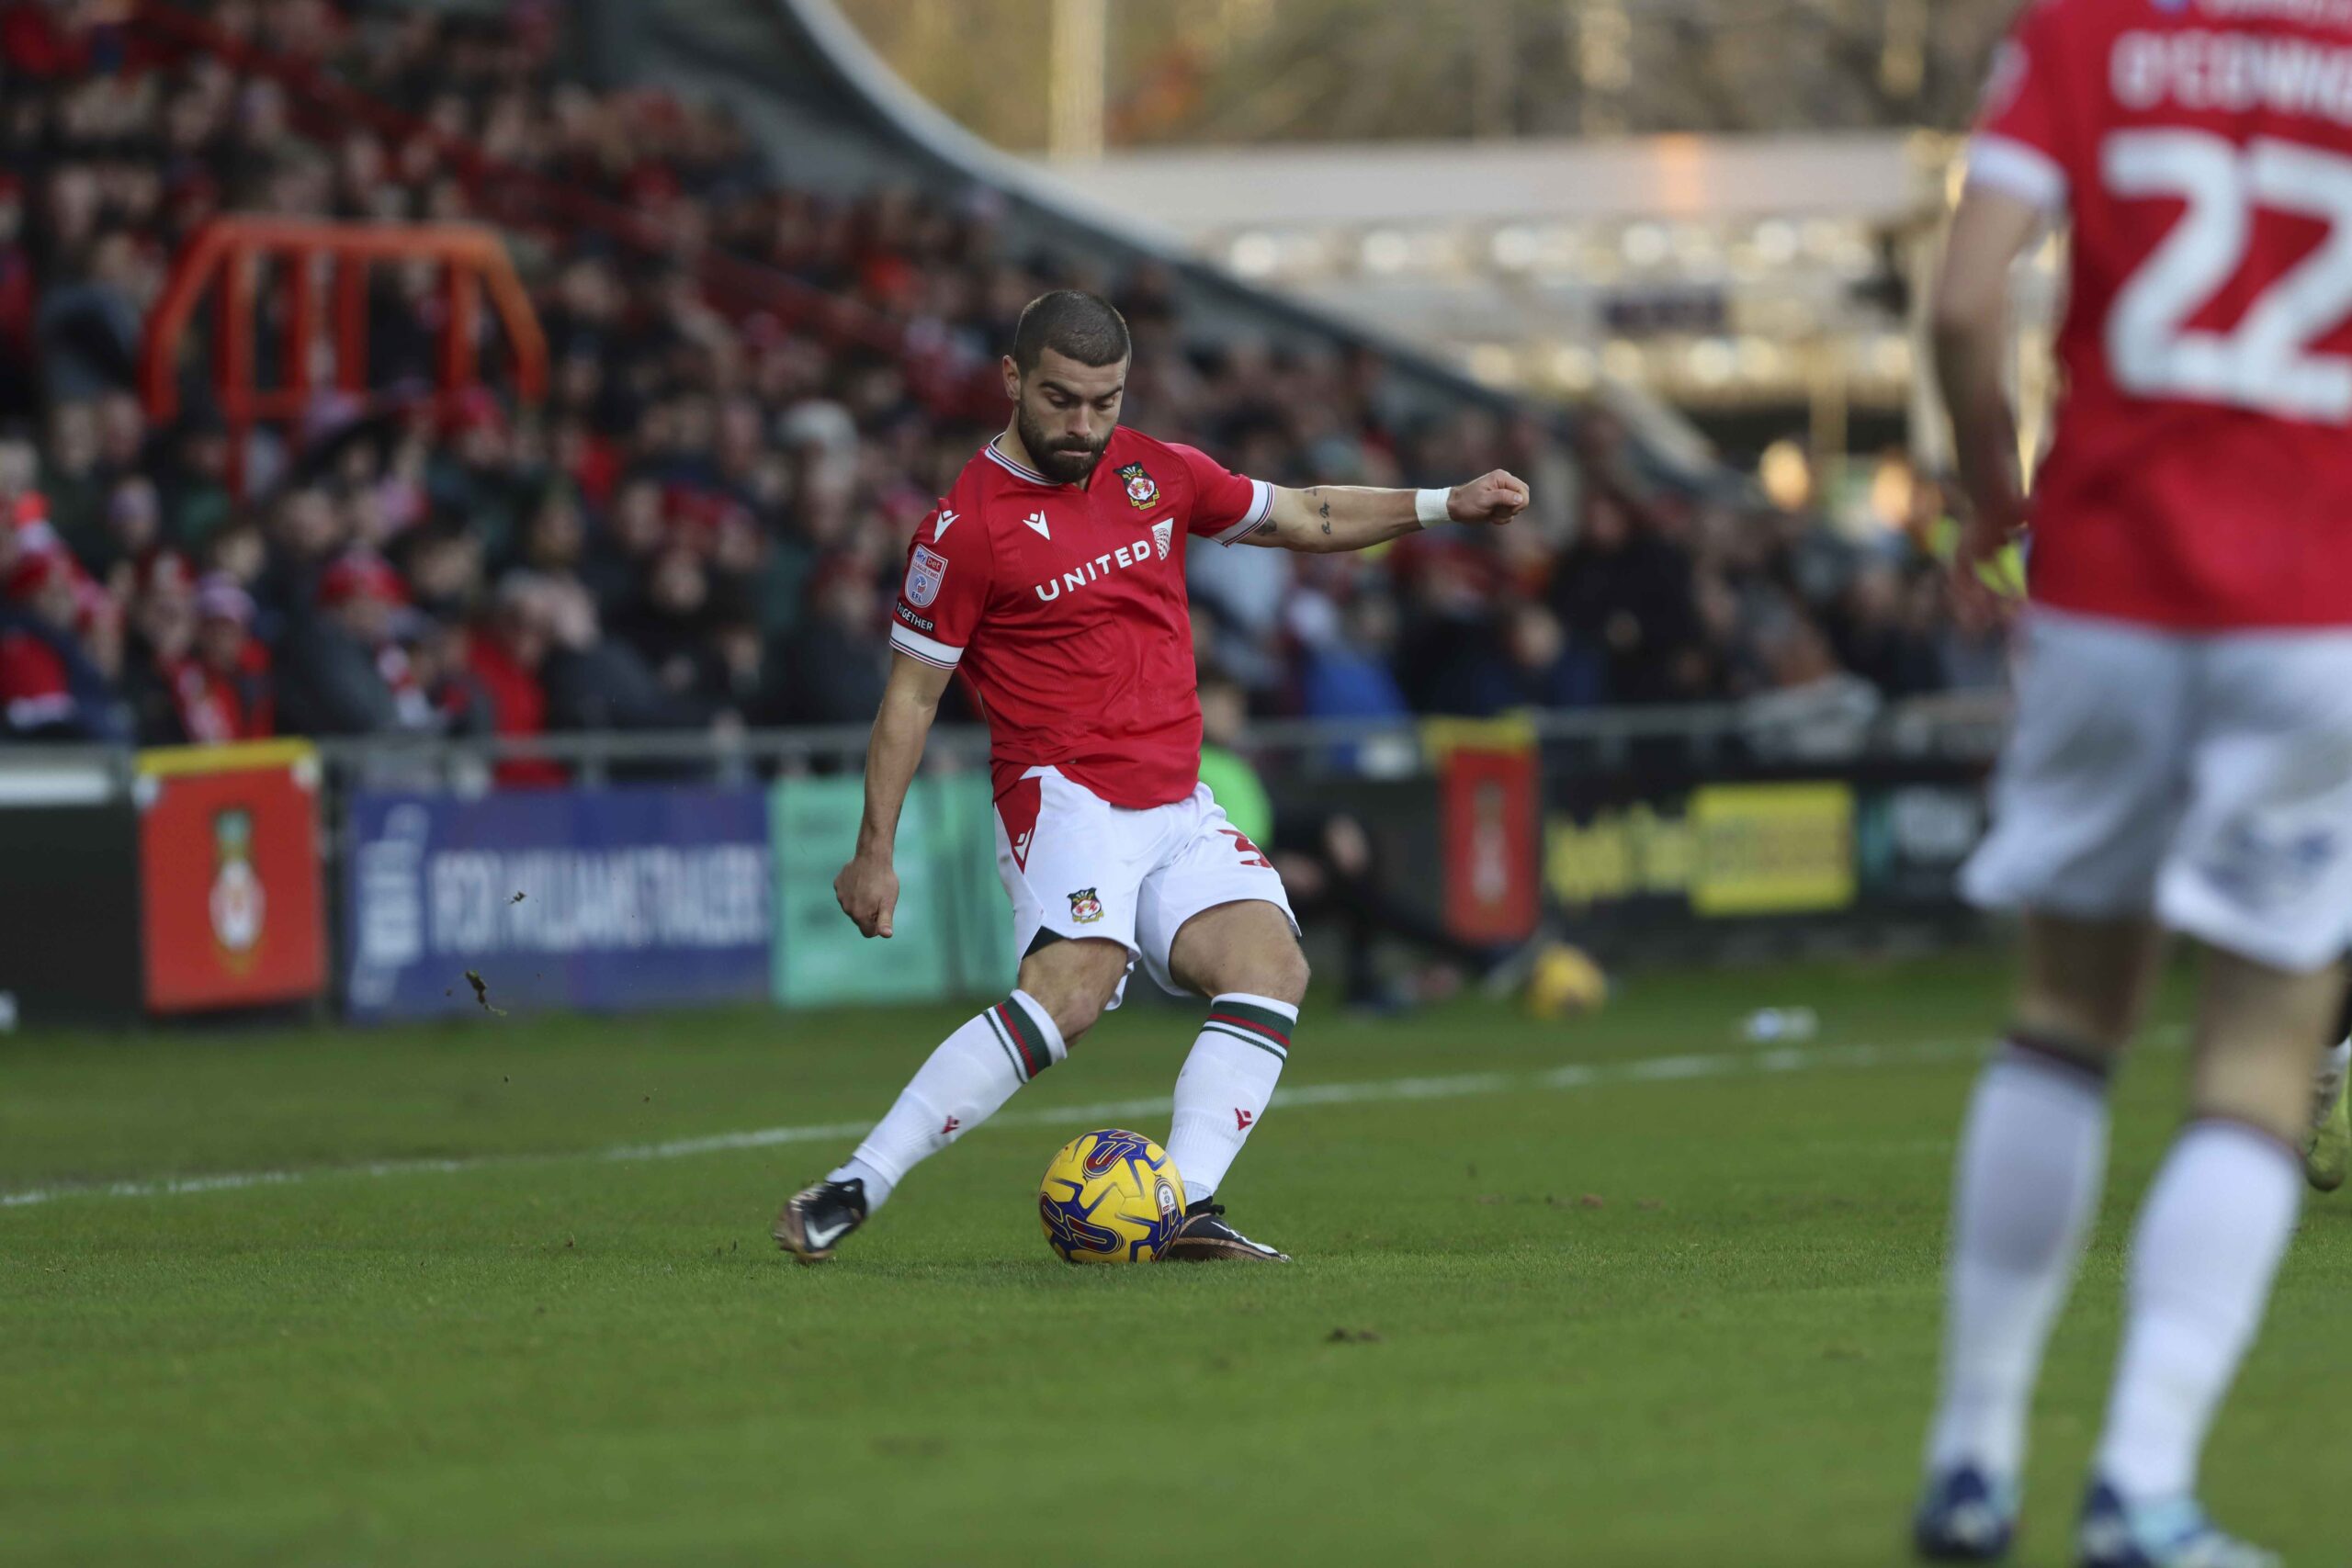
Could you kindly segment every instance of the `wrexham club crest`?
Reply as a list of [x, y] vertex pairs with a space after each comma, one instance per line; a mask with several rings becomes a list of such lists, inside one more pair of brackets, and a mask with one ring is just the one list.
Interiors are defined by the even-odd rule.
[[213, 818], [216, 871], [207, 903], [212, 931], [223, 961], [240, 974], [250, 965], [262, 936], [267, 898], [253, 863], [253, 812], [239, 807], [219, 811]]
[[1069, 895], [1071, 919], [1076, 923], [1096, 923], [1102, 918], [1103, 911], [1094, 888], [1075, 891]]
[[1117, 470], [1117, 475], [1124, 482], [1126, 495], [1132, 506], [1138, 510], [1148, 510], [1159, 504], [1160, 494], [1155, 480], [1139, 462], [1126, 465]]

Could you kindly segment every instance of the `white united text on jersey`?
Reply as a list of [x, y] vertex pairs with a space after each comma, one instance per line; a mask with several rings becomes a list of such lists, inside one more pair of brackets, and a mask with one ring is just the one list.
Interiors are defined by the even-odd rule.
[[[1040, 601], [1050, 603], [1060, 597], [1065, 591], [1074, 592], [1086, 587], [1113, 571], [1126, 570], [1154, 559], [1154, 547], [1151, 542], [1138, 540], [1081, 563], [1080, 568], [1062, 572], [1059, 576], [1036, 584], [1034, 590]], [[1159, 555], [1164, 558], [1167, 551], [1165, 544], [1159, 547]]]

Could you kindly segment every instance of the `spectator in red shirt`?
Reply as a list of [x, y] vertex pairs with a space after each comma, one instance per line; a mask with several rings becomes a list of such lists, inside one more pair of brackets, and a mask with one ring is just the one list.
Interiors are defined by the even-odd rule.
[[206, 579], [195, 595], [195, 634], [190, 652], [165, 666], [180, 731], [191, 742], [216, 743], [266, 739], [274, 733], [274, 695], [268, 654], [250, 634], [255, 608], [250, 595], [232, 580], [218, 576]]
[[83, 611], [73, 565], [57, 547], [44, 547], [19, 550], [6, 582], [6, 603], [0, 605], [0, 735], [20, 739], [117, 740], [129, 739], [129, 727], [103, 676], [74, 639], [74, 628]]
[[62, 651], [43, 629], [61, 635], [69, 632], [76, 611], [71, 578], [62, 560], [51, 550], [20, 554], [7, 580], [8, 601], [28, 623], [0, 629], [0, 718], [13, 736], [27, 737], [69, 733], [75, 708]]
[[[471, 640], [471, 671], [489, 699], [494, 733], [502, 737], [534, 737], [546, 733], [548, 700], [540, 671], [550, 647], [553, 614], [548, 585], [529, 573], [512, 573], [501, 583], [486, 627]], [[502, 787], [555, 787], [565, 783], [565, 771], [558, 764], [541, 758], [515, 758], [498, 763], [494, 775]]]

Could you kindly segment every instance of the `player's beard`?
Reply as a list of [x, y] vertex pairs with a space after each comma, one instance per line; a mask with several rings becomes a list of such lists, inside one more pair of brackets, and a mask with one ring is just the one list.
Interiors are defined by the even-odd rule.
[[1091, 445], [1057, 442], [1031, 418], [1025, 406], [1016, 408], [1016, 431], [1038, 470], [1059, 484], [1085, 484], [1100, 463], [1116, 426], [1106, 429], [1100, 440]]

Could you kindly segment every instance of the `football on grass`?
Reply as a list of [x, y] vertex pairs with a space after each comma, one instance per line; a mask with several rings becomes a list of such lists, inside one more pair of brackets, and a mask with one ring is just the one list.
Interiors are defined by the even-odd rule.
[[1182, 1221], [1184, 1203], [1182, 1180], [1166, 1150], [1138, 1133], [1114, 1129], [1086, 1133], [1065, 1145], [1051, 1161], [1041, 1186], [1038, 1207], [1047, 1244], [1066, 1261], [1076, 1264], [1123, 1264], [1156, 1261]]

